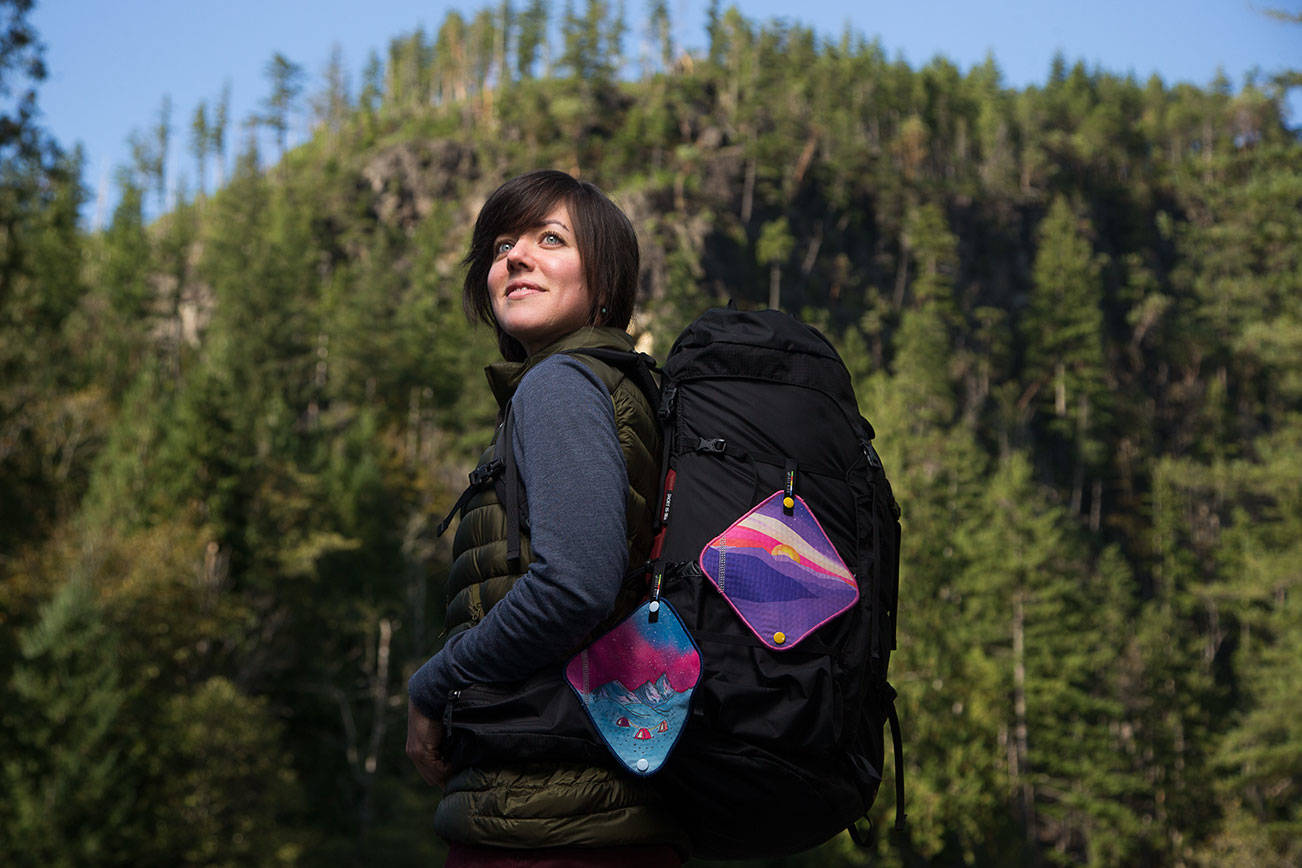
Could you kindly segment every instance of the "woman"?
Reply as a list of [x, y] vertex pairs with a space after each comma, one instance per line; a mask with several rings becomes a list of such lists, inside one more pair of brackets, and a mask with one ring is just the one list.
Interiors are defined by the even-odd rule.
[[596, 347], [632, 349], [626, 329], [633, 309], [639, 263], [636, 236], [626, 216], [597, 189], [562, 172], [543, 170], [512, 179], [492, 194], [476, 220], [462, 297], [469, 316], [494, 325], [504, 361], [488, 366], [487, 375], [504, 417], [509, 407], [513, 421], [509, 446], [519, 472], [525, 520], [518, 570], [507, 557], [507, 513], [490, 486], [469, 501], [457, 532], [449, 578], [448, 641], [410, 680], [408, 753], [426, 781], [446, 788], [435, 817], [435, 830], [451, 844], [448, 865], [678, 865], [684, 839], [650, 787], [615, 770], [614, 763], [570, 762], [527, 763], [507, 754], [466, 769], [451, 769], [442, 754], [442, 718], [450, 693], [470, 685], [517, 682], [548, 668], [557, 670], [586, 640], [631, 611], [644, 589], [641, 578], [627, 576], [628, 564], [644, 562], [649, 548], [650, 510], [658, 489], [658, 433], [649, 404], [634, 383], [610, 366], [569, 350]]

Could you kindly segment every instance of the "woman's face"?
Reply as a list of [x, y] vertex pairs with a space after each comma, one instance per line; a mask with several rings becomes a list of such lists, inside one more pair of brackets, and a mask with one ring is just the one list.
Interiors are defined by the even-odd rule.
[[531, 354], [589, 322], [591, 299], [587, 288], [573, 224], [567, 206], [562, 202], [554, 206], [538, 225], [498, 237], [494, 243], [495, 258], [488, 273], [487, 284], [493, 311], [499, 326], [522, 344], [527, 352]]

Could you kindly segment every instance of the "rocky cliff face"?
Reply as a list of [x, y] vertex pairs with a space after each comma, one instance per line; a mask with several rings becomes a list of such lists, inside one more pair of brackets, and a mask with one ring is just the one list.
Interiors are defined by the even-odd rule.
[[397, 143], [383, 148], [368, 157], [361, 168], [359, 187], [373, 197], [371, 210], [380, 222], [410, 230], [432, 212], [438, 200], [457, 196], [467, 183], [476, 181], [480, 177], [479, 161], [474, 148], [451, 139], [424, 139]]

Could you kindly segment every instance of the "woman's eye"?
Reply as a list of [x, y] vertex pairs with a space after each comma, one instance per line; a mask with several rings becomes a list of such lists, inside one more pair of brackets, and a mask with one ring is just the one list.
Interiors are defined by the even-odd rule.
[[542, 238], [543, 242], [549, 244], [559, 244], [563, 243], [561, 238], [556, 232], [545, 232]]
[[495, 246], [495, 252], [497, 256], [505, 255], [513, 246], [513, 242], [506, 240], [499, 240]]

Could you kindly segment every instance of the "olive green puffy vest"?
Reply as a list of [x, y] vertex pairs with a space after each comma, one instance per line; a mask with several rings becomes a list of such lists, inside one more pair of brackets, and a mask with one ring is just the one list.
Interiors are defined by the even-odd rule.
[[[526, 527], [521, 528], [521, 560], [514, 570], [508, 562], [506, 516], [495, 489], [488, 486], [468, 501], [454, 538], [453, 559], [447, 586], [446, 632], [449, 636], [478, 623], [495, 603], [502, 599], [532, 558]], [[606, 387], [613, 404], [616, 426], [629, 482], [626, 504], [629, 565], [644, 563], [650, 550], [652, 515], [659, 488], [660, 435], [650, 404], [635, 383], [614, 367], [578, 353], [574, 357], [587, 365]], [[563, 351], [587, 347], [632, 350], [632, 341], [624, 331], [610, 328], [582, 328], [523, 363], [497, 363], [487, 368], [488, 380], [503, 411], [525, 373], [545, 357]], [[634, 608], [646, 588], [641, 576], [633, 576], [626, 580], [613, 614], [596, 629], [602, 633]], [[481, 458], [481, 465], [493, 457], [494, 442]]]
[[[511, 765], [508, 757], [498, 766], [462, 769], [449, 780], [435, 814], [434, 829], [444, 839], [473, 845], [515, 848], [570, 847], [671, 844], [685, 854], [686, 837], [664, 808], [658, 793], [648, 782], [634, 779], [612, 767], [567, 763]], [[518, 570], [508, 564], [506, 513], [493, 487], [486, 488], [468, 501], [453, 542], [453, 561], [448, 580], [447, 633], [452, 634], [473, 626], [504, 596], [532, 559], [526, 528], [521, 527], [521, 552]], [[637, 385], [614, 367], [576, 353], [608, 388], [629, 483], [626, 512], [630, 566], [646, 562], [650, 550], [652, 515], [660, 481], [660, 435], [652, 409]], [[503, 411], [525, 373], [542, 359], [557, 352], [595, 346], [631, 351], [633, 342], [622, 330], [584, 327], [522, 363], [496, 363], [487, 369], [489, 382]], [[613, 611], [592, 633], [598, 636], [632, 611], [646, 591], [643, 575], [627, 576]], [[480, 463], [494, 457], [491, 445]]]

